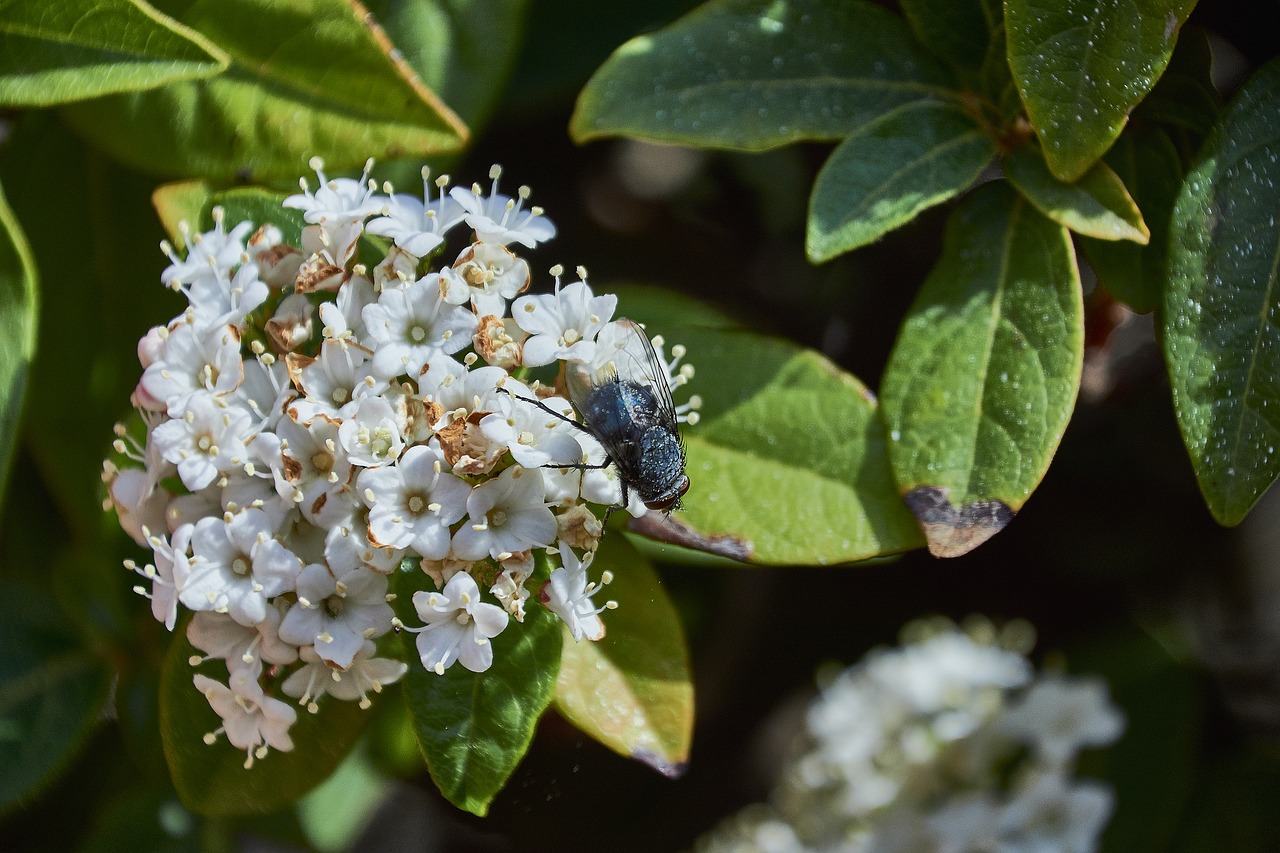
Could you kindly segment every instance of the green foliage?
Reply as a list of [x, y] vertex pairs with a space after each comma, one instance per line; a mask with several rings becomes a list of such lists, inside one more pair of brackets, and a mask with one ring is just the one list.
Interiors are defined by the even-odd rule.
[[601, 545], [592, 564], [593, 574], [609, 570], [615, 578], [602, 594], [618, 602], [618, 610], [607, 613], [607, 634], [601, 641], [574, 640], [567, 627], [563, 628], [564, 645], [555, 696], [555, 710], [584, 732], [619, 754], [637, 759], [672, 778], [683, 774], [691, 745], [694, 695], [684, 633], [676, 612], [651, 565], [621, 537], [608, 537]]
[[578, 101], [569, 130], [580, 143], [604, 135], [623, 134], [664, 141], [756, 151], [803, 139], [837, 139], [902, 105], [955, 98], [949, 75], [914, 43], [903, 20], [862, 0], [824, 0], [812, 4], [764, 3], [753, 0], [714, 0], [659, 33], [639, 37], [621, 46], [591, 79]]
[[[537, 721], [554, 698], [562, 646], [559, 620], [542, 606], [529, 606], [524, 623], [493, 638], [494, 663], [486, 672], [477, 674], [456, 663], [440, 674], [426, 670], [419, 660], [414, 634], [402, 633], [405, 659], [412, 662], [402, 685], [418, 744], [433, 780], [447, 800], [460, 808], [482, 817], [528, 749]], [[425, 574], [410, 566], [395, 574], [396, 612], [409, 626], [421, 623], [411, 601], [414, 591], [436, 588]]]
[[1150, 233], [1140, 211], [1118, 176], [1103, 162], [1096, 163], [1074, 183], [1066, 183], [1059, 180], [1049, 171], [1039, 151], [1033, 146], [1022, 146], [1005, 158], [1004, 165], [1009, 180], [1032, 205], [1044, 215], [1078, 234], [1102, 240], [1125, 240], [1144, 245], [1148, 242]]
[[1237, 524], [1280, 473], [1280, 307], [1280, 272], [1275, 261], [1280, 252], [1280, 228], [1276, 215], [1276, 188], [1280, 177], [1280, 62], [1273, 61], [1254, 75], [1228, 107], [1183, 184], [1174, 209], [1169, 252], [1169, 279], [1164, 302], [1164, 345], [1178, 421], [1204, 496], [1215, 518], [1224, 524]]
[[1141, 0], [1133, 3], [1102, 5], [1082, 0], [1007, 0], [1008, 59], [1029, 117], [1040, 140], [1050, 170], [1060, 179], [1074, 182], [1086, 172], [1117, 139], [1132, 110], [1151, 89], [1168, 64], [1180, 29], [1196, 0]]
[[0, 4], [0, 105], [22, 107], [52, 106], [118, 93], [152, 89], [165, 84], [214, 76], [228, 68], [229, 57], [208, 39], [138, 0], [65, 0], [53, 4], [11, 2]]
[[818, 263], [867, 244], [908, 221], [927, 208], [945, 201], [968, 187], [995, 154], [995, 144], [962, 108], [953, 103], [921, 102], [904, 105], [852, 132], [834, 151], [817, 176], [813, 189], [806, 244], [809, 257]]
[[30, 249], [21, 228], [0, 189], [0, 507], [3, 503], [10, 458], [16, 436], [32, 359], [35, 353], [38, 306], [37, 273]]
[[172, 83], [153, 90], [101, 98], [63, 108], [67, 121], [95, 144], [135, 168], [162, 174], [219, 178], [293, 178], [305, 172], [309, 156], [320, 155], [333, 170], [357, 165], [367, 157], [420, 156], [459, 148], [467, 132], [455, 115], [409, 70], [386, 37], [351, 0], [306, 0], [300, 3], [265, 0], [172, 1], [158, 5], [187, 26], [202, 33], [232, 57], [227, 71], [208, 80]]
[[1083, 306], [1070, 243], [1065, 229], [1045, 219], [1004, 185], [990, 184], [977, 191], [952, 215], [942, 256], [912, 305], [887, 367], [884, 382], [884, 419], [890, 431], [889, 455], [898, 484], [921, 525], [933, 553], [946, 557], [965, 553], [1004, 527], [1043, 477], [1070, 417], [1079, 385], [1083, 352]]

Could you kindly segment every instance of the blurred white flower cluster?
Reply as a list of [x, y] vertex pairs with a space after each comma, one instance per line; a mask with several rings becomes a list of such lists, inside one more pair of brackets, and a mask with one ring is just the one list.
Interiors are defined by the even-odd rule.
[[1003, 633], [1003, 644], [989, 622], [974, 622], [967, 634], [950, 623], [918, 622], [904, 632], [913, 638], [900, 648], [876, 651], [826, 684], [808, 710], [803, 732], [767, 804], [755, 805], [730, 818], [698, 842], [699, 853], [808, 853], [1089, 853], [1112, 814], [1113, 797], [1106, 785], [1073, 777], [1076, 756], [1082, 749], [1109, 745], [1121, 735], [1125, 722], [1100, 679], [1037, 672], [1019, 652], [1003, 646], [1028, 646], [1029, 628], [1016, 622]]
[[[524, 618], [536, 549], [546, 549], [556, 569], [540, 580], [539, 601], [568, 624], [575, 638], [599, 639], [604, 630], [586, 575], [602, 526], [587, 504], [617, 505], [623, 492], [601, 446], [574, 424], [570, 401], [531, 377], [532, 368], [552, 384], [564, 362], [593, 362], [614, 339], [616, 296], [594, 294], [584, 279], [561, 286], [559, 268], [550, 294], [520, 296], [531, 284], [530, 267], [512, 246], [536, 247], [556, 232], [523, 186], [514, 198], [499, 193], [497, 166], [490, 187], [450, 188], [447, 176], [425, 184], [423, 196], [403, 195], [368, 179], [328, 179], [313, 160], [320, 182], [283, 202], [303, 214], [301, 246], [287, 245], [276, 225], [243, 222], [228, 228], [221, 210], [214, 210], [215, 229], [195, 235], [183, 228], [186, 256], [163, 244], [171, 262], [161, 280], [189, 300], [180, 316], [147, 332], [138, 346], [143, 372], [132, 399], [143, 428], [117, 427], [116, 459], [103, 466], [111, 502], [124, 529], [154, 555], [147, 565], [125, 564], [150, 583], [136, 589], [151, 600], [154, 615], [172, 631], [180, 605], [193, 612], [186, 636], [206, 657], [226, 662], [226, 682], [196, 674], [193, 682], [223, 719], [221, 733], [252, 762], [272, 748], [288, 751], [295, 710], [281, 694], [314, 712], [321, 697], [360, 702], [406, 673], [406, 664], [380, 656], [375, 641], [396, 626], [414, 632], [423, 667], [440, 674], [455, 663], [479, 673], [493, 663], [493, 638]], [[418, 559], [437, 590], [413, 595], [421, 626], [402, 626], [393, 616], [387, 580], [406, 557]], [[465, 234], [466, 245], [439, 269], [430, 266], [452, 232]], [[691, 374], [672, 360], [658, 352], [672, 389]], [[645, 506], [636, 498], [627, 509], [639, 515]]]

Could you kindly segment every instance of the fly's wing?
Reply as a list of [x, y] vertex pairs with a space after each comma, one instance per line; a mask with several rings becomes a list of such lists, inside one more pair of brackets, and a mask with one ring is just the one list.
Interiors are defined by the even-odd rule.
[[657, 402], [659, 419], [675, 433], [678, 429], [674, 403], [665, 365], [658, 356], [650, 340], [638, 323], [624, 317], [604, 327], [598, 337], [596, 355], [590, 364], [571, 365], [566, 372], [566, 379], [571, 399], [576, 403], [586, 398], [591, 390], [611, 381], [628, 380], [649, 390]]

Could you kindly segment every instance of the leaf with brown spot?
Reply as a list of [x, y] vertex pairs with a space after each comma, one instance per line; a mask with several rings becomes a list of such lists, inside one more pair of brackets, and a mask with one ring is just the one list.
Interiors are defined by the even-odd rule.
[[973, 549], [1006, 525], [1043, 477], [1073, 410], [1083, 363], [1083, 309], [1081, 289], [1069, 235], [1063, 227], [1045, 218], [1003, 183], [991, 183], [974, 192], [949, 220], [942, 257], [924, 284], [905, 321], [886, 368], [882, 391], [882, 408], [889, 435], [889, 457], [897, 483], [936, 556], [956, 556]]

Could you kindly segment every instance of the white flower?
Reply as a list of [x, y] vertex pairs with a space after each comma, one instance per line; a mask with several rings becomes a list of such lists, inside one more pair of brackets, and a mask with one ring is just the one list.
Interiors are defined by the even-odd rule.
[[189, 323], [182, 322], [161, 333], [163, 344], [157, 358], [143, 373], [139, 386], [151, 397], [164, 403], [170, 417], [181, 417], [193, 395], [200, 393], [217, 396], [229, 394], [241, 383], [244, 374], [240, 352], [240, 338], [234, 327], [224, 326], [201, 330]]
[[580, 641], [583, 636], [595, 642], [603, 638], [605, 629], [599, 614], [617, 604], [611, 601], [601, 608], [596, 608], [590, 597], [613, 579], [609, 572], [605, 572], [599, 584], [588, 582], [587, 570], [594, 556], [594, 552], [587, 552], [581, 561], [568, 545], [561, 541], [559, 549], [563, 566], [553, 571], [541, 594], [542, 603], [560, 618], [568, 627], [575, 641]]
[[558, 359], [589, 362], [595, 354], [595, 338], [612, 316], [616, 307], [616, 296], [610, 294], [595, 296], [586, 281], [578, 281], [561, 288], [558, 280], [554, 294], [529, 295], [518, 298], [512, 306], [512, 315], [518, 325], [532, 336], [523, 343], [523, 362], [527, 367], [548, 364]]
[[194, 491], [203, 489], [220, 476], [245, 463], [248, 452], [245, 444], [253, 435], [253, 426], [247, 412], [237, 407], [224, 407], [213, 398], [203, 394], [191, 396], [182, 416], [158, 425], [153, 432], [152, 438], [163, 458], [175, 464], [183, 485]]
[[524, 204], [531, 195], [529, 187], [519, 187], [517, 200], [498, 193], [498, 179], [502, 173], [500, 167], [494, 165], [489, 172], [492, 182], [490, 194], [486, 197], [477, 183], [469, 191], [461, 187], [452, 188], [450, 194], [466, 211], [466, 221], [482, 242], [502, 244], [517, 242], [531, 248], [554, 237], [556, 232], [555, 226], [544, 216], [541, 208], [535, 206], [525, 209]]
[[259, 278], [257, 265], [246, 261], [231, 274], [220, 272], [217, 276], [200, 278], [185, 288], [190, 304], [190, 312], [195, 325], [202, 329], [230, 325], [243, 328], [248, 316], [266, 301], [270, 293], [269, 286]]
[[268, 354], [243, 362], [243, 380], [225, 400], [229, 403], [243, 408], [253, 416], [256, 430], [273, 430], [284, 415], [285, 404], [296, 394], [290, 383], [286, 366]]
[[352, 472], [352, 466], [339, 442], [338, 426], [325, 418], [315, 418], [309, 426], [303, 426], [286, 417], [281, 419], [276, 428], [276, 434], [280, 439], [280, 461], [273, 469], [277, 492], [297, 504], [302, 514], [315, 524], [335, 494], [346, 487]]
[[372, 704], [367, 694], [381, 692], [383, 686], [396, 682], [407, 672], [407, 665], [399, 661], [376, 657], [376, 650], [372, 641], [366, 641], [346, 670], [336, 669], [322, 658], [309, 646], [302, 647], [300, 652], [304, 665], [288, 677], [282, 686], [284, 694], [296, 698], [313, 714], [319, 710], [316, 700], [327, 694], [343, 701], [358, 701], [361, 708], [367, 709]]
[[[298, 660], [298, 647], [282, 640], [278, 634], [283, 614], [276, 607], [268, 607], [264, 619], [251, 626], [241, 625], [228, 615], [210, 611], [196, 612], [188, 624], [186, 635], [192, 645], [210, 657], [224, 660], [229, 671], [233, 673], [241, 669], [250, 669], [255, 679], [261, 672], [263, 662], [279, 665], [286, 665]], [[191, 659], [192, 665], [198, 665], [208, 658], [196, 658]]]
[[340, 421], [354, 412], [360, 398], [380, 395], [387, 388], [387, 383], [374, 378], [370, 361], [371, 355], [369, 351], [342, 338], [330, 338], [321, 345], [319, 357], [313, 359], [297, 353], [290, 353], [286, 359], [291, 379], [305, 394], [305, 399], [296, 400], [287, 407], [287, 413], [296, 421], [308, 425], [317, 415]]
[[465, 512], [471, 490], [465, 481], [443, 470], [443, 457], [437, 447], [419, 445], [408, 449], [396, 465], [361, 472], [357, 482], [357, 492], [369, 507], [368, 534], [371, 542], [383, 547], [410, 548], [427, 559], [443, 559], [450, 551], [449, 526], [460, 520]]
[[422, 199], [406, 194], [391, 194], [384, 210], [384, 215], [369, 221], [365, 229], [368, 233], [389, 237], [404, 251], [419, 258], [425, 257], [443, 243], [445, 233], [463, 220], [466, 210], [455, 200], [443, 194], [449, 180], [447, 176], [438, 177], [435, 185], [441, 193], [433, 204], [431, 197], [431, 185], [428, 171], [423, 168], [424, 195]]
[[192, 541], [194, 559], [187, 583], [181, 594], [181, 602], [190, 609], [226, 612], [241, 625], [255, 625], [267, 617], [268, 599], [292, 589], [302, 565], [301, 560], [275, 538], [268, 516], [260, 510], [249, 508], [225, 523], [220, 517], [203, 518], [196, 526]]
[[382, 396], [360, 399], [354, 411], [349, 413], [338, 429], [338, 439], [350, 464], [363, 467], [375, 467], [393, 462], [400, 454], [404, 446], [399, 424], [390, 403]]
[[340, 265], [347, 261], [363, 228], [363, 219], [382, 210], [384, 200], [376, 194], [376, 187], [368, 178], [374, 161], [367, 161], [361, 178], [357, 180], [344, 178], [330, 179], [325, 177], [323, 160], [314, 156], [309, 164], [316, 172], [320, 185], [313, 195], [304, 178], [300, 182], [302, 193], [289, 196], [283, 203], [283, 207], [303, 210], [305, 222], [320, 226], [320, 241], [326, 248], [331, 262]]
[[298, 600], [289, 610], [280, 626], [280, 636], [285, 641], [299, 646], [314, 645], [316, 653], [322, 658], [340, 668], [348, 668], [366, 640], [385, 634], [390, 629], [393, 612], [386, 600], [387, 576], [359, 567], [335, 577], [323, 563], [305, 567], [298, 577], [296, 585]]
[[402, 375], [416, 377], [430, 358], [437, 353], [456, 353], [470, 345], [477, 323], [475, 315], [469, 309], [445, 303], [436, 282], [438, 276], [431, 274], [399, 288], [386, 288], [375, 304], [367, 305], [362, 312], [369, 342], [375, 349], [373, 368], [376, 375], [387, 379]]
[[362, 314], [364, 307], [377, 302], [378, 297], [372, 282], [364, 275], [353, 275], [350, 279], [342, 284], [338, 291], [335, 302], [323, 302], [319, 308], [319, 315], [323, 324], [322, 333], [326, 338], [344, 338], [353, 343], [361, 343], [367, 336]]
[[470, 302], [479, 316], [493, 315], [499, 317], [505, 316], [508, 300], [513, 299], [527, 288], [530, 282], [529, 264], [504, 246], [479, 241], [463, 251], [452, 268], [441, 270], [440, 284], [446, 302], [457, 306]]
[[419, 617], [426, 623], [425, 627], [404, 629], [418, 634], [416, 643], [422, 665], [440, 675], [457, 660], [471, 672], [484, 672], [492, 665], [493, 653], [490, 641], [505, 629], [509, 620], [508, 614], [499, 606], [481, 602], [479, 589], [471, 575], [460, 571], [454, 575], [440, 592], [417, 591], [413, 596], [413, 603]]
[[1092, 853], [1096, 848], [1097, 839], [1113, 811], [1113, 796], [1107, 786], [1097, 783], [1084, 782], [1068, 785], [1066, 778], [1056, 773], [1046, 773], [1040, 775], [1005, 807], [999, 821], [1001, 840], [996, 853]]
[[180, 223], [180, 229], [189, 248], [185, 259], [179, 258], [173, 247], [166, 242], [161, 244], [161, 248], [170, 258], [172, 264], [161, 273], [161, 282], [173, 288], [185, 291], [187, 286], [205, 279], [229, 275], [232, 269], [241, 262], [245, 253], [244, 239], [253, 229], [252, 223], [247, 221], [238, 223], [230, 232], [226, 232], [224, 209], [216, 207], [211, 211], [215, 226], [212, 231], [191, 235], [186, 222]]
[[361, 566], [383, 574], [388, 574], [396, 569], [404, 555], [404, 549], [375, 546], [368, 539], [368, 509], [361, 503], [353, 505], [346, 516], [330, 525], [325, 537], [323, 553], [326, 564], [337, 573]]
[[505, 470], [496, 478], [482, 483], [474, 488], [467, 500], [468, 520], [453, 537], [453, 555], [465, 560], [477, 560], [489, 556], [497, 560], [503, 560], [516, 553], [535, 547], [548, 545], [554, 540], [557, 530], [554, 516], [544, 503], [541, 471], [513, 466]]
[[1030, 680], [1033, 670], [1029, 663], [1018, 654], [975, 642], [962, 632], [946, 631], [917, 644], [905, 647], [895, 653], [871, 657], [867, 665], [867, 676], [890, 696], [898, 697], [912, 713], [926, 714], [937, 713], [965, 699], [971, 691], [990, 689], [1002, 690], [1022, 686]]
[[1063, 767], [1070, 763], [1081, 748], [1104, 746], [1114, 742], [1124, 730], [1124, 715], [1109, 702], [1106, 682], [1099, 678], [1047, 676], [1039, 680], [1005, 710], [1000, 720], [1000, 728], [1006, 735], [1034, 747], [1038, 755], [1052, 767]]
[[153, 616], [171, 632], [176, 622], [178, 600], [190, 573], [189, 543], [195, 528], [191, 525], [182, 525], [174, 532], [171, 541], [162, 536], [149, 534], [147, 540], [153, 551], [154, 563], [139, 567], [131, 560], [125, 562], [125, 567], [151, 581], [151, 588], [149, 592], [143, 587], [134, 587], [135, 592], [151, 600]]
[[[486, 438], [508, 449], [516, 462], [527, 468], [579, 463], [582, 453], [576, 435], [579, 431], [561, 419], [549, 414], [529, 400], [537, 398], [521, 384], [513, 380], [504, 385], [510, 395], [494, 398], [498, 410], [480, 420], [479, 428]], [[573, 409], [569, 401], [556, 397], [541, 399], [542, 405], [560, 413], [566, 418], [572, 419]]]
[[284, 751], [291, 751], [294, 745], [287, 731], [296, 720], [296, 711], [285, 703], [265, 695], [253, 674], [245, 669], [230, 674], [229, 687], [200, 674], [193, 676], [194, 685], [206, 698], [224, 722], [219, 729], [204, 736], [205, 744], [213, 744], [218, 734], [225, 733], [229, 742], [235, 747], [246, 751], [245, 769], [251, 767], [255, 758], [265, 758], [269, 747]]

